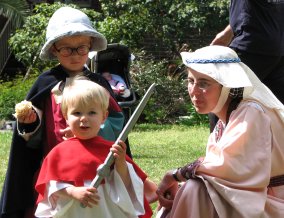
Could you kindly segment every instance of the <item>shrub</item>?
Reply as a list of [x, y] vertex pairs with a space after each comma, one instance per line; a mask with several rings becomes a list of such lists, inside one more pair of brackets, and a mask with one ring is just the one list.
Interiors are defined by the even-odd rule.
[[11, 81], [7, 82], [1, 82], [0, 87], [0, 94], [1, 92], [0, 99], [0, 120], [14, 120], [14, 118], [12, 114], [14, 113], [15, 104], [16, 104], [25, 99], [25, 97], [29, 89], [30, 89], [36, 78], [37, 77], [32, 77], [27, 80], [23, 80], [23, 77], [18, 76], [18, 77]]
[[139, 120], [141, 122], [160, 123], [178, 123], [188, 125], [208, 124], [208, 119], [207, 115], [198, 114], [192, 105], [184, 82], [185, 77], [187, 77], [187, 73], [181, 62], [180, 58], [174, 61], [155, 61], [148, 57], [142, 52], [138, 52], [135, 54], [138, 58], [131, 63], [130, 72], [131, 82], [134, 89], [141, 98], [146, 92], [152, 83], [157, 83], [156, 91], [147, 104]]
[[185, 109], [184, 99], [186, 94], [184, 87], [181, 87], [181, 81], [171, 77], [167, 76], [167, 63], [163, 61], [157, 62], [146, 60], [138, 60], [133, 62], [130, 74], [134, 89], [136, 90], [139, 96], [143, 96], [152, 83], [157, 83], [156, 93], [151, 97], [144, 110], [143, 115], [144, 121], [161, 123], [169, 122], [173, 122], [175, 116], [181, 113], [184, 113]]

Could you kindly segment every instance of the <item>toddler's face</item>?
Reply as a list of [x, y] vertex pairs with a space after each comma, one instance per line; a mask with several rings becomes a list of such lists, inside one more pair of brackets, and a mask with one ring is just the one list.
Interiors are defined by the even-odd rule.
[[[52, 46], [52, 52], [57, 58], [60, 63], [66, 70], [69, 74], [73, 75], [82, 72], [84, 66], [88, 59], [88, 51], [85, 55], [84, 52], [78, 55], [78, 51], [80, 53], [81, 48], [86, 49], [86, 47], [91, 48], [91, 37], [78, 35], [79, 36], [71, 36], [65, 37], [54, 43], [54, 46]], [[71, 55], [69, 56], [62, 55], [60, 51], [65, 50], [70, 48], [74, 50], [73, 51]], [[77, 49], [77, 51], [75, 50], [73, 49]]]
[[107, 111], [103, 111], [100, 104], [99, 104], [95, 102], [91, 102], [87, 105], [83, 104], [79, 104], [81, 103], [79, 102], [69, 106], [67, 112], [67, 117], [66, 121], [67, 123], [70, 127], [73, 133], [77, 138], [84, 139], [89, 139], [95, 137], [98, 133], [100, 129], [101, 123], [102, 125], [107, 117]]

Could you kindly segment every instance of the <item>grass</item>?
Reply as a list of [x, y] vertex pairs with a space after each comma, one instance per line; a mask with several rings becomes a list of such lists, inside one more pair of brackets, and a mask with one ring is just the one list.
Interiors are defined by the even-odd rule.
[[151, 125], [146, 124], [142, 125], [139, 125], [133, 130], [129, 136], [129, 140], [134, 161], [147, 173], [150, 179], [157, 183], [159, 182], [166, 171], [186, 164], [203, 155], [204, 155], [206, 142], [208, 137], [209, 131], [208, 127], [196, 126], [192, 127], [172, 125]]
[[8, 131], [3, 131], [5, 132], [0, 132], [0, 143], [1, 141], [0, 150], [0, 160], [1, 158], [0, 167], [0, 189], [2, 192], [2, 188], [5, 177], [6, 171], [9, 155], [11, 140], [12, 136], [12, 132]]
[[[128, 136], [134, 161], [145, 171], [150, 179], [158, 184], [166, 171], [172, 169], [182, 166], [194, 160], [199, 157], [204, 155], [205, 151], [205, 147], [209, 133], [209, 128], [206, 126], [195, 126], [173, 125], [138, 124]], [[0, 132], [0, 143], [1, 141], [0, 152], [1, 163], [0, 172], [0, 183], [1, 191], [4, 180], [7, 164], [12, 133], [10, 132]], [[152, 205], [152, 209], [155, 210], [157, 204], [156, 203]]]

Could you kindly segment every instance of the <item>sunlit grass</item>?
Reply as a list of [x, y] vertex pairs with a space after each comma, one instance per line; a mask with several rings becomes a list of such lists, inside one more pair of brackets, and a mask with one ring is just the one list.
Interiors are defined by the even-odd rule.
[[205, 151], [205, 147], [209, 132], [208, 128], [200, 126], [196, 127], [180, 126], [175, 125], [169, 126], [159, 125], [151, 125], [143, 124], [145, 125], [140, 125], [134, 129], [129, 136], [129, 140], [134, 161], [144, 170], [153, 181], [158, 182], [166, 171], [186, 164], [203, 155]]
[[[158, 184], [166, 171], [172, 169], [182, 166], [194, 160], [199, 157], [204, 155], [205, 151], [205, 147], [209, 133], [209, 128], [205, 126], [195, 126], [173, 125], [140, 124], [135, 126], [135, 127], [128, 137], [134, 161], [140, 166], [152, 181]], [[7, 165], [12, 134], [11, 132], [0, 132], [0, 140], [1, 144], [0, 151], [1, 164], [0, 171], [0, 185], [1, 189], [4, 181]], [[152, 205], [153, 210], [155, 210], [157, 204], [156, 203]]]
[[9, 155], [11, 140], [12, 136], [12, 132], [10, 131], [3, 131], [5, 132], [0, 132], [0, 160], [1, 158], [0, 167], [0, 190], [2, 190], [2, 186], [5, 178], [6, 171]]

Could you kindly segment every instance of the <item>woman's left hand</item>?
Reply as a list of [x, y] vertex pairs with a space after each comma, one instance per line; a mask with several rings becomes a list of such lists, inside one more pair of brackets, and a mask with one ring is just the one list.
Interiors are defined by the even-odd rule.
[[159, 185], [156, 193], [157, 193], [160, 207], [164, 207], [167, 209], [171, 209], [173, 204], [173, 201], [178, 190], [179, 185], [177, 181], [173, 178], [172, 173], [172, 171], [168, 171], [163, 178]]

